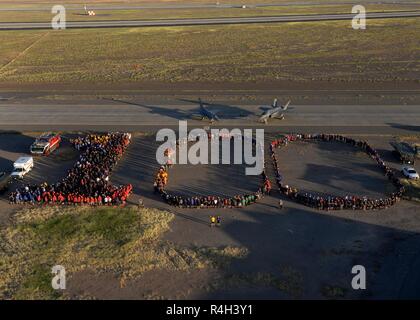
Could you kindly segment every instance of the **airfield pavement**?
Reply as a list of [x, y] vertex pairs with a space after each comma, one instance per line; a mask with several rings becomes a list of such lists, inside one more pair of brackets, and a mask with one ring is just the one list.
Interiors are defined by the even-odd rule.
[[[312, 14], [310, 15], [276, 16], [258, 17], [243, 17], [221, 18], [168, 19], [152, 20], [129, 20], [107, 21], [94, 21], [76, 22], [70, 21], [66, 23], [65, 29], [80, 28], [102, 28], [141, 27], [157, 27], [180, 26], [211, 25], [236, 24], [269, 23], [302, 22], [348, 20], [352, 20], [355, 14]], [[51, 29], [51, 22], [0, 22], [0, 30], [24, 30]], [[406, 11], [404, 12], [372, 12], [366, 13], [366, 19], [380, 19], [403, 18], [415, 18], [420, 17], [420, 11]]]
[[[147, 272], [141, 278], [128, 282], [124, 288], [120, 288], [117, 276], [107, 273], [98, 275], [87, 272], [73, 275], [68, 284], [68, 295], [74, 297], [81, 296], [134, 299], [152, 296], [170, 298], [328, 298], [328, 288], [339, 288], [346, 298], [419, 298], [418, 288], [420, 284], [419, 266], [420, 226], [419, 205], [413, 202], [403, 201], [386, 210], [370, 212], [350, 211], [322, 212], [299, 205], [284, 198], [273, 188], [272, 194], [258, 203], [242, 209], [184, 209], [167, 206], [153, 191], [153, 181], [156, 168], [155, 152], [158, 145], [153, 134], [133, 133], [133, 140], [111, 179], [114, 184], [133, 183], [134, 193], [128, 203], [136, 205], [140, 196], [146, 207], [154, 207], [171, 211], [177, 216], [171, 224], [171, 230], [164, 235], [167, 240], [187, 246], [219, 246], [234, 245], [248, 248], [249, 254], [245, 259], [234, 262], [229, 269], [220, 272], [200, 270], [189, 273], [165, 271]], [[299, 187], [314, 191], [380, 196], [389, 185], [371, 158], [346, 146], [334, 143], [296, 143], [278, 151], [281, 169], [286, 180]], [[176, 165], [170, 172], [168, 190], [175, 192], [208, 194], [253, 192], [259, 183], [259, 177], [244, 176], [244, 165], [228, 166], [224, 165], [206, 166]], [[25, 182], [57, 181], [78, 157], [67, 141], [51, 157], [35, 157], [35, 168], [25, 178]], [[276, 274], [290, 285], [290, 289], [282, 290], [250, 283], [211, 290], [205, 288], [223, 275], [252, 277], [265, 272]], [[0, 135], [0, 163], [2, 168], [9, 168], [17, 157], [27, 152], [36, 133], [4, 134]], [[396, 168], [400, 166], [391, 153], [388, 135], [357, 135], [358, 139], [365, 139], [380, 152], [382, 158]], [[351, 289], [351, 267], [356, 264], [363, 264], [367, 270], [367, 290], [360, 292]], [[6, 196], [2, 196], [0, 203], [0, 222], [3, 226], [19, 207], [7, 204]], [[220, 214], [223, 220], [221, 228], [209, 228], [210, 214]], [[274, 186], [274, 176], [269, 159], [266, 157], [268, 174]], [[280, 211], [277, 204], [281, 197], [284, 201], [284, 208]], [[274, 135], [266, 134], [266, 148]], [[71, 135], [63, 133], [65, 140]]]
[[[36, 131], [56, 130], [73, 131], [81, 130], [120, 131], [154, 131], [159, 128], [178, 128], [178, 120], [187, 120], [190, 127], [201, 127], [209, 125], [208, 121], [191, 120], [191, 115], [200, 111], [196, 99], [184, 101], [176, 105], [149, 104], [126, 99], [102, 100], [98, 102], [94, 101], [86, 104], [46, 103], [31, 104], [6, 101], [0, 102], [0, 126], [1, 130]], [[229, 128], [262, 127], [268, 132], [326, 132], [331, 132], [358, 134], [411, 134], [420, 132], [420, 108], [417, 104], [402, 105], [296, 105], [292, 103], [290, 108], [284, 113], [287, 118], [283, 121], [272, 119], [267, 125], [258, 122], [258, 116], [265, 107], [259, 105], [215, 103], [208, 105], [208, 109], [218, 114], [221, 120], [212, 124], [216, 127]], [[267, 101], [267, 106], [273, 101]]]

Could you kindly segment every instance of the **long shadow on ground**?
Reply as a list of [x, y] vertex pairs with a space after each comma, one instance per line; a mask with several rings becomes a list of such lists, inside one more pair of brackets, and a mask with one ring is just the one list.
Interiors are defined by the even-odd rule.
[[[250, 279], [243, 281], [241, 286], [222, 289], [200, 296], [207, 299], [247, 299], [251, 298], [264, 299], [291, 298], [397, 298], [420, 298], [420, 272], [418, 268], [420, 261], [420, 233], [402, 231], [395, 229], [322, 214], [300, 207], [289, 208], [280, 214], [270, 213], [257, 206], [245, 211], [254, 221], [233, 220], [222, 230], [236, 241], [250, 250], [245, 260], [235, 261], [226, 273], [230, 275], [251, 275]], [[367, 272], [367, 291], [353, 290], [351, 286], [352, 275], [351, 270], [354, 265], [363, 265]], [[280, 282], [274, 281], [262, 288], [257, 273], [274, 275]], [[339, 288], [343, 295], [329, 295], [329, 288]], [[272, 290], [277, 285], [281, 285], [281, 290]]]
[[[203, 284], [216, 287], [213, 291], [199, 293], [193, 297], [206, 299], [253, 298], [259, 299], [298, 298], [420, 298], [420, 274], [418, 266], [420, 262], [420, 236], [418, 232], [404, 230], [418, 230], [418, 206], [403, 201], [389, 210], [373, 212], [319, 212], [285, 200], [285, 209], [279, 210], [277, 204], [280, 195], [274, 191], [271, 197], [265, 197], [260, 203], [241, 209], [192, 209], [188, 210], [166, 206], [158, 196], [153, 194], [152, 184], [157, 167], [155, 156], [157, 144], [152, 137], [143, 138], [137, 137], [133, 141], [113, 178], [115, 183], [133, 183], [136, 196], [141, 195], [146, 205], [172, 211], [177, 217], [171, 225], [171, 231], [164, 236], [167, 240], [187, 246], [240, 246], [249, 249], [248, 257], [235, 261], [228, 269], [221, 271], [223, 282]], [[234, 177], [216, 169], [206, 171], [207, 183], [203, 184], [200, 192], [208, 191], [213, 194], [225, 189], [234, 192], [244, 189], [253, 188], [253, 184], [241, 185], [240, 170]], [[358, 291], [351, 289], [351, 268], [357, 264], [363, 265], [367, 272], [367, 291]], [[221, 214], [223, 225], [219, 228], [209, 228], [208, 219], [209, 214]], [[189, 192], [193, 192], [198, 185], [191, 184]], [[261, 276], [268, 274], [274, 277], [268, 279]], [[401, 229], [386, 225], [402, 225]], [[190, 180], [194, 182], [198, 178], [193, 175]], [[173, 186], [176, 191], [176, 181], [172, 180]], [[368, 166], [367, 170], [376, 170]], [[271, 171], [270, 178], [274, 181]]]

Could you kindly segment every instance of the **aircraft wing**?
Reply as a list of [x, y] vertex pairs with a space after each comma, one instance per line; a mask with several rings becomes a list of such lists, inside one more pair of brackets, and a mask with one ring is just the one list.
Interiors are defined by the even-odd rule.
[[276, 118], [281, 116], [281, 111], [279, 110], [274, 112], [273, 112], [270, 117], [272, 118]]
[[195, 114], [197, 113], [191, 115], [191, 119], [196, 120], [204, 120], [204, 119], [203, 115], [199, 114]]

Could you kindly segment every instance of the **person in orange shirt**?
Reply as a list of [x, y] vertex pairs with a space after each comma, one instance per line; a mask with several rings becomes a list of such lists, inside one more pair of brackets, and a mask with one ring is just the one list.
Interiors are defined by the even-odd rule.
[[265, 193], [269, 195], [271, 190], [271, 183], [267, 178], [264, 183], [264, 185]]
[[161, 176], [164, 186], [165, 185], [168, 183], [168, 173], [165, 171], [164, 171]]

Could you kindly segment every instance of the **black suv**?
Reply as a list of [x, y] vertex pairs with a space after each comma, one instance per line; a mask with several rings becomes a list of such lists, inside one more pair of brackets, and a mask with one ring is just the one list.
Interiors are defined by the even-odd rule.
[[11, 180], [10, 174], [8, 174], [5, 172], [0, 172], [0, 192], [7, 190], [9, 184]]

